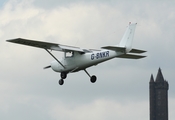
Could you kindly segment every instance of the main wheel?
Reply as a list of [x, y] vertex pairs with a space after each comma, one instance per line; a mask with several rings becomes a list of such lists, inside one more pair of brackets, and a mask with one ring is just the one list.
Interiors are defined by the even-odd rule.
[[62, 79], [61, 79], [58, 81], [60, 85], [63, 85], [64, 84], [64, 80]]
[[90, 81], [93, 83], [95, 83], [97, 79], [97, 78], [94, 74], [92, 77], [91, 75]]
[[62, 71], [60, 75], [62, 79], [65, 79], [67, 77], [67, 73], [63, 72]]

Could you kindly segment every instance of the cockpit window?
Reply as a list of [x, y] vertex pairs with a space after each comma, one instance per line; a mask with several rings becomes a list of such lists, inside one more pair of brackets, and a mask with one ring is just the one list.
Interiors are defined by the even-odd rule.
[[74, 56], [74, 52], [72, 51], [68, 52], [65, 52], [65, 57], [68, 58], [69, 58]]

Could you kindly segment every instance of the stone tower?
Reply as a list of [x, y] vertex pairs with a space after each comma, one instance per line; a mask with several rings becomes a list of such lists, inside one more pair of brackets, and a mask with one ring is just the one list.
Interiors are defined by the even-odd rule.
[[149, 95], [150, 99], [150, 120], [168, 120], [168, 92], [169, 86], [167, 81], [165, 80], [164, 79], [160, 68], [159, 68], [157, 76], [155, 80], [154, 79], [152, 74], [150, 80], [149, 84], [150, 96]]

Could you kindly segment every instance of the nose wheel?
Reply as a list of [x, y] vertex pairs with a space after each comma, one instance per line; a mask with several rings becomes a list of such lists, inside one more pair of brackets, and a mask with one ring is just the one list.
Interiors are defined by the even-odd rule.
[[65, 72], [61, 72], [60, 77], [62, 78], [58, 81], [59, 85], [63, 85], [64, 83], [64, 79], [66, 79], [67, 75], [67, 73]]
[[65, 72], [61, 72], [60, 76], [62, 79], [66, 79], [67, 75], [67, 73]]
[[64, 80], [62, 79], [61, 79], [58, 81], [59, 85], [63, 85], [64, 84]]

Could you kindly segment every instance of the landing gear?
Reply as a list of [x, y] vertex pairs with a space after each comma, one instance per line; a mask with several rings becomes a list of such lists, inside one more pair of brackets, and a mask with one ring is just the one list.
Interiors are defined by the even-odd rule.
[[89, 77], [90, 77], [90, 81], [93, 83], [95, 83], [97, 79], [97, 77], [95, 75], [91, 76], [90, 75], [86, 70], [84, 70]]
[[64, 83], [64, 80], [62, 79], [61, 79], [57, 82], [61, 85], [65, 84]]
[[[66, 72], [61, 72], [60, 77], [62, 78], [58, 81], [59, 85], [63, 85], [64, 83], [64, 79], [66, 79], [68, 73]], [[84, 70], [86, 73], [90, 78], [91, 83], [95, 83], [97, 79], [98, 78], [94, 75], [90, 76], [90, 74], [85, 70]]]
[[61, 74], [60, 75], [62, 79], [65, 79], [67, 77], [67, 73], [65, 72], [61, 72]]
[[94, 75], [90, 77], [90, 81], [93, 83], [95, 83], [97, 79], [98, 78]]
[[65, 72], [61, 72], [60, 77], [62, 78], [57, 82], [61, 85], [65, 84], [64, 83], [64, 79], [66, 79], [67, 75], [67, 73]]

